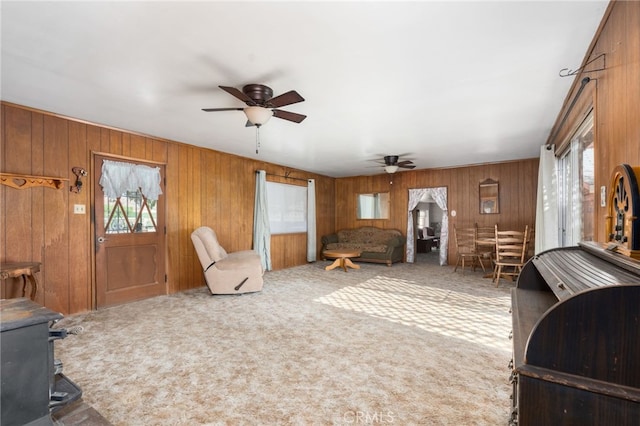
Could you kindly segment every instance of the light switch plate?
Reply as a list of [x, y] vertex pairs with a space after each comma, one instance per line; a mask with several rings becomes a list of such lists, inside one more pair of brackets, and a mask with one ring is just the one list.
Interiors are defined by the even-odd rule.
[[74, 214], [85, 214], [86, 212], [85, 205], [83, 204], [74, 204]]
[[600, 206], [602, 207], [606, 207], [606, 188], [605, 186], [601, 186], [600, 191], [600, 198], [601, 198], [600, 202]]

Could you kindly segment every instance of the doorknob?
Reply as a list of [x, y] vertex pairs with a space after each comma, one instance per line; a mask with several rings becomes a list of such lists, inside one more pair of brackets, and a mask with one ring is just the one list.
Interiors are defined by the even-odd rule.
[[106, 237], [100, 236], [97, 238], [97, 242], [101, 244], [105, 242], [108, 239], [104, 238]]

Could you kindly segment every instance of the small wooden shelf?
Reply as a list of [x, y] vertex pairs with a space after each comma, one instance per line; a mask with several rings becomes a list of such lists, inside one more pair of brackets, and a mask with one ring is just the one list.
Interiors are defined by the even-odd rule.
[[68, 179], [57, 177], [35, 176], [11, 173], [0, 173], [0, 184], [2, 184], [17, 189], [24, 189], [34, 187], [46, 187], [56, 189], [60, 189], [64, 186], [64, 181], [70, 181]]

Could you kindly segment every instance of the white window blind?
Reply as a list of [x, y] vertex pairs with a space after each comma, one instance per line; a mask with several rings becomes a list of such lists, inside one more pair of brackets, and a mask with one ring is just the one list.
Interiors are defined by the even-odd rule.
[[273, 182], [267, 182], [267, 197], [268, 211], [271, 234], [275, 234], [298, 233], [307, 232], [307, 187], [277, 183]]

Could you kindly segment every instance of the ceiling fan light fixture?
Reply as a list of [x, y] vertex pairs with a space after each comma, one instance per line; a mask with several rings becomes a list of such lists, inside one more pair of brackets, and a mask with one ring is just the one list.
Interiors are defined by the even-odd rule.
[[394, 173], [398, 170], [399, 166], [395, 165], [388, 165], [384, 167], [386, 173], [392, 174]]
[[261, 126], [268, 122], [271, 117], [273, 113], [270, 109], [258, 106], [249, 106], [243, 110], [249, 121], [256, 126]]

